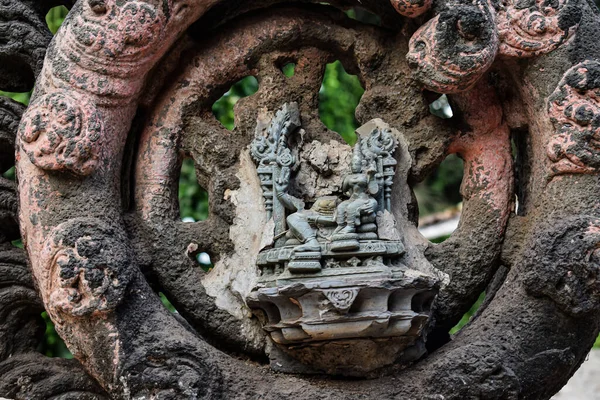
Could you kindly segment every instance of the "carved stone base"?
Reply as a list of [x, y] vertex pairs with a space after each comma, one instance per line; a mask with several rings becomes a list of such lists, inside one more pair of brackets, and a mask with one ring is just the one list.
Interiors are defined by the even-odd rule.
[[301, 346], [289, 346], [282, 350], [280, 345], [273, 344], [269, 352], [270, 364], [271, 369], [278, 372], [296, 374], [324, 374], [354, 377], [365, 377], [380, 369], [382, 365], [391, 365], [395, 364], [407, 365], [422, 357], [426, 351], [424, 343], [421, 339], [399, 337], [397, 338], [344, 340], [317, 343]]
[[[423, 330], [430, 316], [431, 305], [437, 294], [439, 282], [435, 278], [402, 266], [389, 267], [376, 259], [371, 259], [354, 268], [326, 268], [317, 273], [303, 274], [292, 273], [288, 270], [273, 280], [264, 280], [246, 299], [249, 305], [265, 318], [263, 325], [278, 349], [302, 364], [308, 365], [317, 373], [358, 376], [397, 362], [411, 362], [422, 355], [422, 351], [409, 351], [410, 347], [421, 341]], [[292, 362], [281, 363], [281, 355], [277, 355], [277, 369], [288, 372], [306, 370]], [[409, 357], [401, 358], [401, 354], [413, 354]]]
[[[341, 242], [327, 242], [321, 243], [321, 252], [294, 252], [295, 245], [286, 245], [282, 247], [264, 250], [258, 256], [257, 263], [263, 275], [261, 279], [262, 282], [275, 279], [275, 271], [280, 267], [285, 265], [288, 272], [302, 273], [319, 271], [321, 267], [328, 268], [336, 268], [335, 262], [322, 262], [321, 260], [329, 258], [346, 262], [356, 257], [363, 259], [370, 257], [398, 257], [405, 253], [404, 245], [400, 241], [366, 240], [352, 241], [359, 245], [356, 247], [345, 249], [341, 247], [333, 247]], [[306, 262], [313, 262], [310, 266], [305, 265]], [[320, 265], [318, 269], [316, 265], [318, 261]]]
[[331, 250], [336, 252], [343, 251], [347, 251], [356, 250], [360, 248], [359, 240], [355, 239], [346, 239], [344, 240], [340, 240], [334, 241], [331, 245]]
[[306, 273], [317, 272], [321, 270], [321, 264], [318, 258], [315, 260], [294, 260], [289, 262], [288, 267], [289, 271], [295, 273]]

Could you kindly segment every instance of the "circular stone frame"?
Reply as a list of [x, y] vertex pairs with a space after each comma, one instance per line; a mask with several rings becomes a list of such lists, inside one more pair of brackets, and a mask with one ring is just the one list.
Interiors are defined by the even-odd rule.
[[[385, 0], [333, 1], [332, 6], [360, 5], [379, 15], [385, 28], [367, 27], [311, 5], [263, 10], [279, 1], [168, 0], [146, 1], [89, 0], [77, 2], [50, 46], [30, 107], [24, 114], [16, 143], [20, 229], [43, 304], [72, 353], [111, 398], [244, 398], [283, 399], [348, 398], [547, 399], [557, 392], [583, 361], [599, 332], [600, 298], [597, 251], [600, 238], [596, 133], [599, 126], [600, 48], [589, 41], [600, 30], [600, 20], [593, 4], [572, 0], [520, 11], [510, 2], [494, 6], [479, 0], [420, 6]], [[405, 135], [412, 160], [409, 182], [420, 180], [448, 154], [457, 153], [465, 160], [464, 207], [459, 230], [442, 245], [421, 242], [427, 260], [451, 277], [436, 301], [428, 346], [431, 354], [410, 368], [367, 380], [349, 381], [276, 374], [255, 361], [264, 353], [260, 341], [245, 334], [239, 317], [223, 310], [206, 289], [204, 275], [187, 260], [204, 244], [221, 257], [236, 251], [226, 239], [231, 236], [243, 165], [244, 128], [229, 134], [207, 119], [219, 90], [245, 75], [259, 73], [264, 107], [272, 113], [288, 95], [280, 87], [308, 85], [318, 89], [321, 68], [333, 57], [343, 58], [367, 87], [357, 114], [359, 121], [380, 117]], [[191, 154], [211, 191], [211, 220], [188, 226], [177, 222], [175, 176], [184, 153]], [[448, 94], [458, 117], [445, 123], [428, 114], [425, 89]], [[476, 318], [451, 339], [447, 333], [484, 289], [487, 297]], [[240, 104], [236, 123], [243, 128], [256, 124], [258, 112], [249, 100]], [[187, 322], [165, 309], [150, 284], [172, 296]], [[298, 77], [288, 83], [276, 67], [293, 56], [298, 63]], [[314, 98], [303, 92], [309, 132], [318, 130]], [[175, 272], [162, 270], [156, 254], [166, 247], [173, 249]], [[56, 137], [75, 149], [84, 140], [83, 150], [57, 154]], [[39, 126], [41, 102], [54, 123]], [[185, 132], [193, 123], [204, 135], [191, 141]], [[397, 13], [406, 11], [407, 17], [423, 15], [430, 19], [421, 26]], [[78, 99], [77, 132], [71, 132], [73, 117], [73, 99]], [[411, 214], [412, 200], [406, 200], [396, 215]], [[135, 192], [129, 195], [129, 170], [134, 169]], [[128, 164], [137, 146], [136, 168]], [[174, 74], [181, 74], [175, 83], [164, 86]], [[515, 186], [519, 210], [514, 212]]]

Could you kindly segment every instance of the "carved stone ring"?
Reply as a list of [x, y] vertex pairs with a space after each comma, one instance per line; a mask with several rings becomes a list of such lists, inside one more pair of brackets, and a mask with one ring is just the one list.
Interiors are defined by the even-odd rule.
[[[581, 0], [537, 1], [524, 7], [521, 2], [376, 0], [317, 2], [194, 0], [79, 0], [52, 41], [43, 20], [50, 6], [69, 2], [13, 0], [0, 8], [0, 16], [11, 26], [0, 32], [0, 53], [9, 55], [7, 66], [0, 65], [0, 90], [29, 91], [37, 78], [29, 109], [0, 99], [0, 173], [16, 164], [17, 184], [0, 177], [0, 397], [92, 399], [549, 399], [581, 365], [599, 333], [600, 318], [598, 169], [600, 165], [600, 47], [596, 44], [600, 18], [595, 5]], [[459, 229], [442, 244], [432, 244], [418, 233], [418, 206], [412, 189], [452, 153], [464, 160], [463, 207]], [[326, 65], [338, 59], [366, 88], [355, 115], [360, 125], [355, 146], [348, 146], [319, 120], [319, 93]], [[177, 183], [184, 158], [193, 158], [199, 184], [209, 191], [209, 218], [187, 224], [180, 220]], [[226, 130], [212, 115], [212, 104], [236, 82], [250, 74], [258, 79], [258, 93], [237, 102], [234, 130]], [[38, 317], [45, 309], [76, 360], [48, 359], [36, 351], [42, 329]], [[429, 112], [429, 103], [446, 93], [455, 117], [443, 120]], [[484, 292], [485, 300], [473, 319], [456, 335], [449, 332]], [[376, 17], [375, 25], [351, 19], [342, 11], [360, 6]], [[215, 266], [206, 273], [195, 259], [205, 250]], [[156, 294], [163, 293], [178, 311], [172, 314]], [[10, 245], [20, 231], [25, 251]], [[295, 63], [294, 76], [286, 77], [281, 68]]]

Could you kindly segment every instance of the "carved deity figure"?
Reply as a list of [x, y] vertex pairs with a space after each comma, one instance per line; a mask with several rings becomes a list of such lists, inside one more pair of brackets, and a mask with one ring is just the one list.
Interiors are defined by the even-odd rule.
[[277, 197], [286, 209], [293, 212], [286, 219], [289, 229], [289, 235], [302, 244], [294, 248], [294, 252], [321, 252], [321, 246], [317, 239], [317, 234], [319, 225], [335, 225], [335, 206], [337, 203], [337, 198], [329, 196], [318, 199], [310, 209], [304, 209], [305, 205], [303, 201], [287, 193], [287, 187], [290, 180], [282, 180], [275, 185]]
[[336, 219], [337, 227], [331, 237], [335, 244], [331, 247], [334, 251], [359, 249], [358, 233], [367, 234], [362, 238], [377, 239], [376, 213], [380, 209], [378, 201], [371, 196], [378, 193], [380, 189], [377, 181], [376, 168], [364, 168], [367, 166], [364, 160], [360, 137], [354, 149], [351, 166], [352, 174], [345, 177], [342, 185], [343, 191], [349, 198], [340, 204], [336, 213]]
[[310, 208], [306, 209], [303, 201], [288, 193], [291, 175], [297, 164], [296, 155], [289, 147], [288, 139], [302, 126], [297, 103], [286, 104], [276, 114], [266, 132], [259, 130], [251, 147], [251, 153], [257, 165], [257, 170], [263, 191], [268, 218], [272, 218], [274, 223], [274, 248], [291, 246], [295, 259], [289, 266], [290, 271], [320, 271], [320, 259], [326, 245], [330, 252], [360, 252], [360, 240], [378, 240], [377, 213], [390, 209], [390, 198], [396, 161], [392, 155], [398, 145], [388, 129], [371, 128], [363, 138], [359, 137], [353, 151], [349, 174], [343, 178], [342, 190], [347, 199], [341, 202], [336, 196], [318, 197]]
[[285, 218], [289, 229], [288, 236], [301, 243], [293, 249], [295, 253], [308, 252], [321, 253], [321, 244], [317, 239], [320, 227], [336, 227], [333, 231], [323, 239], [333, 242], [332, 251], [355, 250], [359, 248], [359, 233], [366, 234], [368, 239], [377, 239], [376, 214], [379, 207], [377, 200], [371, 196], [368, 189], [378, 191], [378, 187], [373, 189], [371, 174], [360, 173], [364, 167], [360, 144], [355, 147], [352, 165], [352, 173], [345, 177], [343, 183], [343, 191], [349, 198], [338, 205], [338, 198], [331, 196], [318, 198], [310, 209], [306, 209], [303, 201], [287, 193], [290, 177], [283, 173], [275, 183], [276, 197], [287, 210], [293, 212]]
[[360, 227], [363, 221], [360, 217], [373, 217], [377, 209], [379, 203], [367, 193], [367, 188], [369, 181], [368, 175], [362, 174], [354, 174], [347, 177], [344, 183], [349, 187], [350, 198], [342, 202], [338, 208], [336, 221], [338, 226], [333, 234], [347, 234], [356, 233], [357, 227]]

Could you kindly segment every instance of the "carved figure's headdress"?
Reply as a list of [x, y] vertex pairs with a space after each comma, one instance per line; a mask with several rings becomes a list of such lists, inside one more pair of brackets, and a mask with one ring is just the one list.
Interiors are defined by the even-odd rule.
[[363, 159], [364, 159], [361, 147], [361, 140], [360, 135], [357, 135], [357, 141], [354, 147], [351, 162], [351, 170], [353, 174], [357, 174], [362, 172], [363, 166]]

